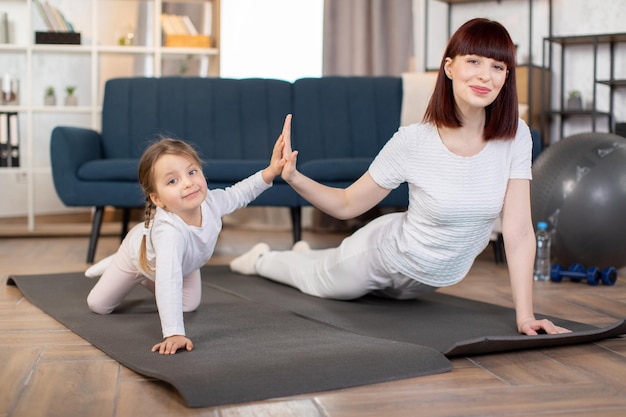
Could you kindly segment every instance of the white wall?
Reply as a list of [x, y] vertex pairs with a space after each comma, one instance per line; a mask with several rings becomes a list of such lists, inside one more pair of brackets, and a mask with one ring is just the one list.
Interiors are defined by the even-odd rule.
[[[538, 66], [542, 64], [543, 39], [548, 36], [548, 0], [533, 0], [533, 29], [532, 56], [529, 60], [529, 32], [528, 28], [529, 0], [511, 0], [499, 2], [482, 2], [454, 5], [452, 15], [452, 32], [466, 21], [474, 17], [487, 17], [498, 21], [507, 27], [513, 40], [518, 46], [518, 62], [524, 64], [530, 61]], [[563, 36], [626, 32], [626, 0], [603, 0], [599, 1], [579, 0], [553, 0], [552, 36]], [[429, 13], [428, 15], [429, 33], [425, 34], [424, 13], [426, 0], [414, 0], [415, 21], [416, 25], [415, 38], [416, 67], [420, 69], [437, 67], [448, 39], [447, 28], [447, 5], [440, 1], [428, 0]], [[565, 73], [561, 71], [558, 58], [559, 49], [555, 50], [557, 58], [553, 64], [551, 86], [554, 106], [558, 105], [561, 92], [559, 88], [561, 77], [565, 77], [565, 95], [568, 90], [576, 89], [581, 91], [585, 107], [589, 107], [592, 98], [593, 82], [592, 51], [590, 47], [578, 47], [567, 49]], [[622, 122], [626, 121], [626, 89], [621, 89], [615, 94], [614, 111], [614, 121]], [[564, 136], [591, 130], [590, 119], [586, 118], [569, 119], [565, 125]], [[626, 78], [626, 45], [621, 45], [617, 50], [615, 78]], [[598, 76], [602, 78], [609, 78], [608, 47], [599, 49]], [[609, 96], [607, 87], [598, 85], [597, 106], [599, 110], [608, 110]], [[598, 119], [597, 131], [608, 131], [606, 118]], [[424, 41], [426, 35], [428, 40], [428, 56], [424, 58]], [[558, 133], [553, 125], [550, 135], [553, 140], [557, 139]]]

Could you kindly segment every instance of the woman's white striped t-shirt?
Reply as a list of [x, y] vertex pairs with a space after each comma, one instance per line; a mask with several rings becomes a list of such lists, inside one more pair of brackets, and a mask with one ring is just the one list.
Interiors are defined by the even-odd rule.
[[400, 128], [382, 149], [369, 168], [369, 173], [377, 184], [390, 190], [405, 182], [409, 183], [409, 205], [406, 214], [400, 218], [401, 223], [382, 232], [379, 248], [383, 264], [389, 268], [426, 284], [439, 287], [455, 284], [464, 278], [476, 257], [488, 245], [494, 222], [501, 212], [509, 179], [531, 179], [531, 163], [532, 143], [529, 129], [521, 119], [515, 139], [505, 140], [490, 140], [478, 154], [468, 157], [460, 156], [452, 152], [443, 144], [436, 127], [430, 124], [416, 124]]

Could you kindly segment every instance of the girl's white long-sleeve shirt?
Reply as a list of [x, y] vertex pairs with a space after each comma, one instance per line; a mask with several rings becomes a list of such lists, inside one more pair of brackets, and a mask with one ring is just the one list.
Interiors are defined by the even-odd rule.
[[140, 269], [138, 259], [139, 250], [144, 224], [139, 224], [132, 229], [127, 237], [133, 240], [128, 247], [133, 249], [130, 257], [138, 272], [155, 282], [155, 296], [162, 327], [163, 337], [175, 335], [185, 335], [182, 306], [183, 282], [186, 276], [202, 267], [212, 256], [222, 225], [222, 217], [248, 204], [272, 185], [264, 182], [260, 171], [226, 189], [210, 189], [205, 200], [201, 205], [202, 215], [202, 225], [199, 227], [187, 225], [179, 216], [158, 207], [150, 228], [147, 241], [147, 255], [149, 264], [154, 266], [154, 271], [144, 271]]

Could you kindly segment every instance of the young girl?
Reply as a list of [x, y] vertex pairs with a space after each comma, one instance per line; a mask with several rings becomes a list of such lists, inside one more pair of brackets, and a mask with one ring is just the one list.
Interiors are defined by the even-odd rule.
[[428, 106], [423, 122], [399, 129], [379, 153], [366, 173], [346, 189], [330, 188], [314, 181], [295, 170], [297, 152], [291, 152], [289, 115], [283, 131], [286, 163], [281, 175], [299, 194], [323, 211], [340, 219], [353, 218], [373, 207], [404, 181], [409, 184], [409, 206], [406, 212], [383, 215], [344, 240], [339, 247], [320, 251], [307, 250], [306, 243], [299, 243], [290, 251], [272, 252], [266, 244], [259, 244], [231, 263], [231, 269], [244, 274], [256, 274], [293, 286], [310, 295], [339, 299], [353, 299], [370, 292], [399, 299], [414, 298], [442, 287], [456, 284], [465, 277], [476, 257], [488, 244], [494, 221], [502, 212], [503, 230], [518, 331], [531, 336], [542, 330], [550, 334], [568, 332], [547, 320], [536, 320], [533, 312], [532, 295], [532, 278], [535, 243], [530, 210], [531, 138], [528, 127], [519, 119], [515, 75], [515, 47], [503, 25], [486, 19], [474, 19], [463, 24], [450, 39], [440, 66], [436, 86]]
[[222, 225], [221, 217], [245, 206], [270, 186], [274, 178], [279, 175], [285, 162], [282, 158], [283, 142], [282, 136], [276, 142], [269, 166], [246, 179], [226, 189], [208, 190], [200, 159], [192, 147], [183, 141], [168, 139], [160, 140], [146, 149], [139, 163], [138, 177], [146, 198], [145, 222], [131, 229], [116, 253], [89, 268], [84, 274], [89, 277], [101, 277], [88, 296], [87, 301], [90, 309], [95, 313], [110, 314], [138, 283], [155, 292], [164, 340], [152, 347], [152, 351], [162, 354], [174, 354], [179, 349], [193, 350], [193, 343], [186, 336], [183, 320], [183, 312], [195, 311], [201, 301], [201, 280], [199, 268], [203, 266], [212, 255]]

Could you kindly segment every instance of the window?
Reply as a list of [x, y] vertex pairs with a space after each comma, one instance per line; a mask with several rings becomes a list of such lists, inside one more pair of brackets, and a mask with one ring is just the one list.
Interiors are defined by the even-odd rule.
[[220, 76], [226, 78], [248, 78], [255, 77], [280, 79], [290, 81], [305, 77], [318, 77], [322, 76], [323, 0], [222, 0], [221, 5], [221, 31]]

